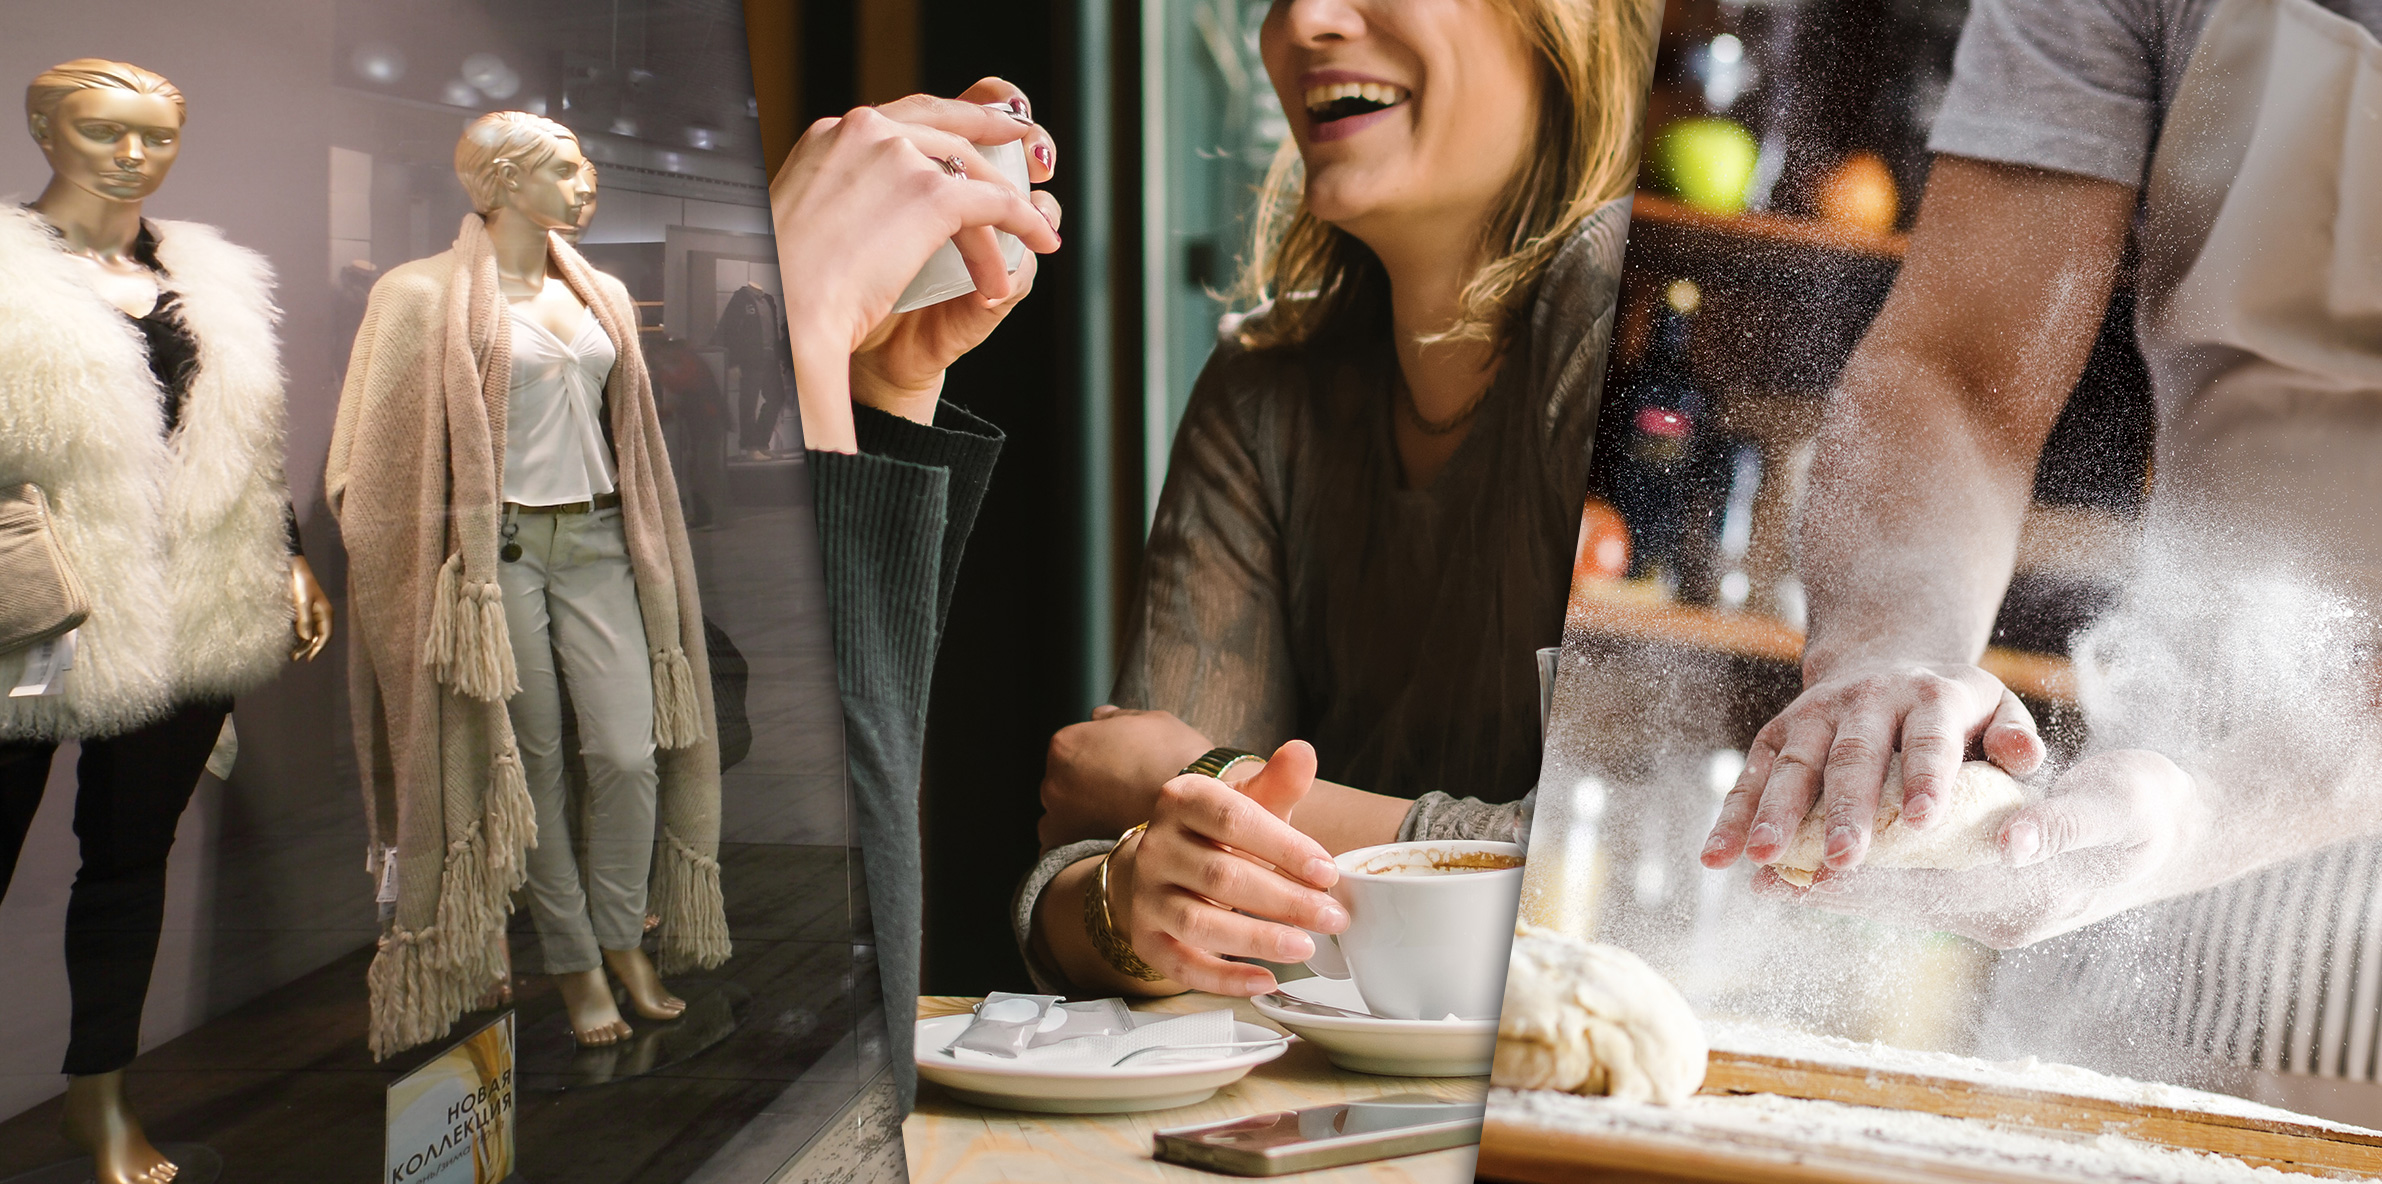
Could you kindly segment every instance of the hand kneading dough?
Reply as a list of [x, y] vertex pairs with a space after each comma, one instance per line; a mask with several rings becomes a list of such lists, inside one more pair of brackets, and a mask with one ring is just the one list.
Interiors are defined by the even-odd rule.
[[1676, 1103], [1694, 1094], [1704, 1078], [1708, 1049], [1698, 1020], [1679, 993], [1635, 955], [1618, 947], [1591, 943], [1554, 931], [1525, 925], [1516, 929], [1491, 1073], [1492, 1085], [1524, 1089], [1552, 1089], [1583, 1094], [1607, 1094], [1619, 1100]]
[[[2022, 789], [2008, 774], [1989, 762], [1973, 761], [1963, 763], [1949, 792], [1937, 803], [1928, 827], [1916, 831], [1899, 825], [1903, 793], [1900, 755], [1892, 760], [1880, 798], [1870, 846], [1861, 867], [1963, 870], [1999, 862], [2000, 850], [1996, 837], [2008, 817], [2026, 802]], [[1783, 854], [1772, 865], [1783, 880], [1807, 886], [1823, 863], [1826, 844], [1824, 802], [1816, 800]]]

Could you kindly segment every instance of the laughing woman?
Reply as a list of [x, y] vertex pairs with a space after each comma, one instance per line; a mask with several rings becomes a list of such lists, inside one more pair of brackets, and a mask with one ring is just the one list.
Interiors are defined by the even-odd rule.
[[1069, 994], [1164, 993], [1191, 988], [1246, 995], [1272, 989], [1271, 974], [1224, 956], [1300, 961], [1312, 951], [1305, 934], [1231, 909], [1336, 933], [1346, 922], [1328, 897], [1329, 853], [1408, 837], [1513, 837], [1540, 759], [1534, 649], [1558, 643], [1617, 289], [1638, 118], [1660, 5], [1634, 0], [1276, 0], [1260, 31], [1264, 62], [1294, 131], [1274, 169], [1242, 292], [1255, 310], [1228, 323], [1184, 413], [1146, 552], [1143, 587], [1112, 707], [1055, 737], [1044, 791], [1046, 856], [1020, 889], [1016, 921], [1029, 966], [1047, 989]]

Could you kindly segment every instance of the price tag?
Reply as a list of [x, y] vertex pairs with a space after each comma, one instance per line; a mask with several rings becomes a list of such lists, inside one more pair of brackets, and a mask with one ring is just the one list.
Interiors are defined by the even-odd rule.
[[45, 696], [63, 693], [63, 675], [72, 668], [78, 630], [71, 630], [63, 634], [43, 641], [25, 650], [24, 665], [17, 684], [8, 692], [11, 698]]

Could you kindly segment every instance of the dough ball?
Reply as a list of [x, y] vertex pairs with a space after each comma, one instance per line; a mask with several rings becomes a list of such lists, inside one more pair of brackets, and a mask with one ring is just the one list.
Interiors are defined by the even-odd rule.
[[1516, 929], [1491, 1074], [1491, 1084], [1513, 1088], [1548, 1089], [1672, 1105], [1694, 1094], [1703, 1081], [1708, 1048], [1699, 1022], [1679, 992], [1635, 955], [1619, 947], [1592, 943], [1555, 931], [1525, 925]]
[[[1948, 793], [1938, 802], [1928, 827], [1916, 831], [1899, 825], [1903, 798], [1901, 756], [1892, 759], [1880, 798], [1870, 846], [1862, 867], [1964, 870], [2000, 861], [1997, 835], [2009, 816], [2026, 803], [2024, 791], [2012, 777], [1990, 762], [1973, 761], [1962, 763]], [[1783, 854], [1772, 865], [1783, 880], [1806, 885], [1822, 865], [1826, 846], [1824, 802], [1816, 800]]]

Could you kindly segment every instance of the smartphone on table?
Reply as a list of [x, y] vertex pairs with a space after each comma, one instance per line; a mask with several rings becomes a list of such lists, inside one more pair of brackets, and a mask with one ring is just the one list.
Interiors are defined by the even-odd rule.
[[1270, 1113], [1154, 1132], [1156, 1160], [1241, 1176], [1271, 1176], [1401, 1156], [1478, 1143], [1486, 1104], [1481, 1100], [1457, 1101], [1421, 1093], [1405, 1093]]

